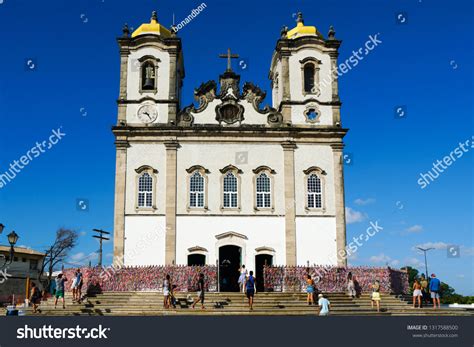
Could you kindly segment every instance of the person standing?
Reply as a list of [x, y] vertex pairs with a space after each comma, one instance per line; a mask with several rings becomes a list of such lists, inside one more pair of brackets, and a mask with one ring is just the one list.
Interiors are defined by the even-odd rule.
[[205, 294], [205, 289], [204, 274], [202, 273], [200, 273], [198, 283], [198, 297], [194, 302], [192, 305], [193, 310], [198, 302], [201, 302], [201, 309], [205, 310], [204, 301], [205, 297], [204, 292]]
[[242, 265], [239, 271], [240, 271], [240, 275], [238, 281], [240, 289], [240, 290], [243, 294], [245, 291], [245, 283], [247, 276], [247, 271], [245, 267], [245, 265]]
[[72, 295], [72, 301], [75, 302], [77, 297], [77, 269], [74, 273], [73, 280], [71, 285]]
[[318, 297], [319, 297], [318, 304], [320, 308], [319, 316], [328, 316], [330, 311], [331, 305], [330, 307], [330, 302], [329, 300], [325, 298], [323, 294], [319, 294]]
[[80, 268], [78, 268], [76, 272], [76, 300], [79, 304], [81, 301], [82, 291], [83, 279], [83, 275]]
[[381, 299], [380, 292], [380, 284], [378, 280], [374, 280], [376, 281], [371, 285], [372, 289], [371, 306], [374, 307], [374, 303], [375, 303], [377, 308], [377, 312], [380, 312], [380, 303]]
[[347, 286], [348, 294], [351, 298], [355, 298], [356, 294], [355, 285], [353, 279], [352, 273], [350, 272], [349, 271], [347, 278]]
[[416, 308], [416, 302], [418, 302], [418, 307], [421, 308], [421, 298], [422, 294], [421, 287], [422, 289], [420, 282], [417, 280], [419, 279], [415, 279], [413, 286], [413, 308]]
[[31, 283], [31, 288], [30, 301], [33, 307], [33, 313], [37, 313], [39, 312], [38, 307], [40, 305], [41, 301], [41, 296], [42, 298], [41, 292], [34, 282]]
[[163, 306], [166, 310], [167, 309], [169, 308], [170, 290], [170, 276], [171, 275], [167, 274], [163, 282], [163, 295], [164, 297]]
[[425, 303], [426, 305], [429, 301], [428, 296], [428, 280], [426, 279], [424, 274], [422, 274], [421, 277], [421, 282], [420, 280], [422, 295], [422, 307]]
[[60, 273], [55, 280], [56, 286], [55, 300], [54, 307], [56, 310], [58, 299], [62, 297], [63, 309], [65, 309], [65, 304], [64, 293], [65, 283], [67, 280], [67, 278], [63, 278], [63, 274], [61, 273]]
[[250, 271], [247, 279], [245, 284], [246, 290], [246, 297], [247, 295], [250, 310], [252, 311], [253, 309], [254, 296], [256, 291], [256, 283], [255, 279], [253, 275], [253, 271]]
[[307, 274], [306, 277], [306, 283], [307, 301], [308, 305], [312, 305], [314, 302], [313, 298], [314, 290], [314, 282], [311, 277], [311, 275]]
[[429, 284], [429, 288], [433, 302], [433, 309], [436, 309], [436, 303], [438, 304], [438, 308], [440, 308], [440, 296], [439, 292], [440, 292], [441, 283], [434, 273], [432, 274], [431, 275], [431, 279]]

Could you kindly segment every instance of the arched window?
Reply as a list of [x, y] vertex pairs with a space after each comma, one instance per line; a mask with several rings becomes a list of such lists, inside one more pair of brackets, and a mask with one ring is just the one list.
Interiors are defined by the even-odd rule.
[[138, 207], [153, 207], [153, 179], [149, 173], [145, 172], [139, 177], [138, 182]]
[[256, 182], [256, 208], [271, 208], [271, 181], [267, 174], [263, 172], [257, 177]]
[[322, 208], [322, 185], [320, 177], [315, 173], [311, 173], [307, 178], [307, 207], [310, 209], [318, 208]]
[[315, 91], [315, 66], [311, 63], [306, 63], [303, 69], [304, 73], [304, 91], [307, 93], [314, 93]]
[[147, 91], [152, 90], [156, 90], [156, 68], [154, 62], [148, 60], [144, 62], [141, 66], [141, 89]]
[[199, 171], [195, 171], [191, 176], [189, 182], [189, 208], [204, 208], [205, 204], [204, 193], [204, 178]]
[[238, 208], [238, 183], [237, 178], [232, 172], [228, 172], [224, 177], [223, 184], [223, 208]]

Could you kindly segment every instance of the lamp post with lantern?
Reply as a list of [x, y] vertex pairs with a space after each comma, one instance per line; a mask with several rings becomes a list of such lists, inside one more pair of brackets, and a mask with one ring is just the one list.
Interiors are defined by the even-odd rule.
[[[0, 269], [2, 269], [9, 265], [13, 262], [14, 254], [14, 247], [17, 242], [19, 238], [18, 233], [17, 235], [15, 231], [11, 231], [7, 236], [8, 241], [10, 245], [10, 254], [8, 258], [6, 257], [2, 254], [0, 254]], [[5, 226], [4, 225], [0, 223], [0, 236], [5, 228]]]

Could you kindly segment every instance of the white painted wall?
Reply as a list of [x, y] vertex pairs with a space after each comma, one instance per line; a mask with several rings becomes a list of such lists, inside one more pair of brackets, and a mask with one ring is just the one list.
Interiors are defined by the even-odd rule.
[[308, 260], [310, 264], [331, 265], [337, 265], [336, 248], [336, 222], [335, 218], [327, 217], [296, 217], [296, 235], [297, 265], [307, 265]]
[[131, 265], [155, 265], [164, 264], [165, 260], [165, 218], [162, 216], [125, 216], [125, 232], [124, 255], [124, 264], [128, 266]]
[[[255, 271], [255, 264], [256, 248], [265, 246], [275, 248], [274, 264], [285, 264], [286, 260], [285, 247], [285, 222], [284, 217], [266, 217], [262, 216], [252, 217], [226, 216], [179, 216], [177, 219], [177, 264], [187, 264], [188, 249], [195, 246], [203, 247], [207, 249], [206, 260], [207, 264], [215, 264], [218, 256], [218, 248], [220, 243], [225, 244], [234, 244], [242, 247], [242, 257], [247, 269]], [[214, 236], [231, 231], [247, 236], [248, 240], [235, 237], [218, 241]]]

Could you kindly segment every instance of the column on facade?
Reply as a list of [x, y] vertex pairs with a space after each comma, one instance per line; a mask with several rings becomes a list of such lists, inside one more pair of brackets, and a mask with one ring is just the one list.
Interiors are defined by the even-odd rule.
[[333, 152], [334, 174], [335, 199], [336, 217], [336, 236], [337, 258], [337, 266], [347, 266], [346, 245], [346, 233], [345, 210], [344, 184], [343, 167], [343, 149], [344, 145], [341, 143], [331, 145]]
[[285, 238], [286, 260], [286, 265], [291, 266], [297, 266], [296, 245], [296, 219], [295, 186], [295, 173], [294, 152], [296, 148], [296, 144], [292, 142], [282, 143], [284, 158], [284, 178], [285, 210]]
[[168, 121], [172, 124], [176, 124], [177, 112], [177, 103], [176, 105], [177, 97], [177, 84], [179, 83], [177, 80], [177, 65], [178, 51], [175, 49], [169, 51], [170, 62], [169, 79], [169, 98], [170, 102], [168, 106], [169, 107], [168, 114]]
[[282, 74], [281, 78], [282, 92], [282, 112], [283, 120], [284, 124], [291, 124], [291, 106], [288, 102], [291, 100], [290, 83], [290, 79], [289, 62], [290, 52], [280, 52], [281, 56]]
[[118, 137], [115, 143], [116, 147], [116, 166], [115, 189], [114, 214], [114, 264], [124, 264], [124, 246], [125, 214], [126, 179], [127, 149], [129, 146], [128, 142], [125, 137]]
[[177, 150], [179, 146], [179, 142], [172, 140], [174, 141], [166, 141], [164, 144], [166, 148], [166, 194], [165, 217], [166, 230], [165, 233], [165, 264], [168, 265], [176, 264], [176, 217], [177, 195]]
[[128, 62], [129, 50], [122, 48], [120, 51], [120, 86], [119, 95], [118, 116], [118, 120], [117, 124], [126, 123], [126, 111], [127, 105], [124, 103], [119, 102], [127, 99], [127, 89], [128, 67]]

